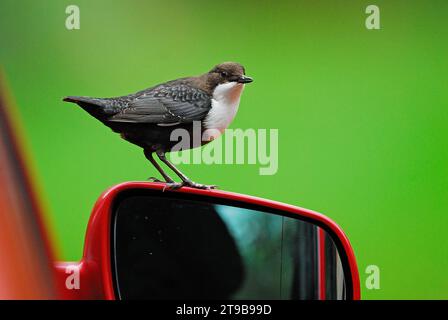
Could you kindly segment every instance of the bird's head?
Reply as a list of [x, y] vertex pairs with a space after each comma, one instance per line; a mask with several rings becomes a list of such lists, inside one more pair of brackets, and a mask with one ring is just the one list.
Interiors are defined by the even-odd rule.
[[208, 72], [199, 77], [203, 82], [203, 88], [212, 93], [218, 87], [227, 87], [238, 88], [242, 89], [245, 83], [249, 83], [253, 81], [253, 79], [245, 75], [245, 70], [243, 66], [238, 63], [234, 62], [226, 62], [215, 66]]
[[217, 85], [232, 82], [243, 84], [252, 82], [253, 80], [252, 78], [245, 75], [245, 70], [243, 66], [238, 63], [234, 62], [225, 62], [217, 65], [208, 72], [208, 77], [212, 79]]

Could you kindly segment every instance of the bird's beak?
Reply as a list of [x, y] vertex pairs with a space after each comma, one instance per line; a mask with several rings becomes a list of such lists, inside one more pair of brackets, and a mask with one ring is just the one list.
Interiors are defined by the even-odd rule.
[[250, 77], [243, 75], [241, 76], [237, 79], [238, 84], [239, 83], [249, 83], [253, 82], [253, 79]]

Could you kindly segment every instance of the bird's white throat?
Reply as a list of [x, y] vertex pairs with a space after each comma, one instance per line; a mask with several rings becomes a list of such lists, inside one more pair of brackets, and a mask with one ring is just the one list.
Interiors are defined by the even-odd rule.
[[218, 85], [213, 92], [212, 101], [212, 107], [204, 120], [204, 127], [207, 129], [213, 129], [218, 130], [222, 133], [230, 124], [233, 120], [238, 110], [241, 94], [244, 88], [244, 84], [233, 82], [230, 82]]

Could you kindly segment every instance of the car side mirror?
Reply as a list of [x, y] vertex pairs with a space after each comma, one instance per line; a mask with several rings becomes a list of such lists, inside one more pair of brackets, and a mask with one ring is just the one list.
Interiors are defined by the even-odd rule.
[[201, 190], [185, 188], [175, 191], [165, 191], [162, 183], [130, 182], [115, 186], [104, 193], [95, 205], [88, 228], [82, 262], [76, 264], [66, 263], [57, 264], [60, 276], [60, 285], [67, 286], [68, 268], [77, 268], [80, 284], [78, 289], [66, 288], [67, 298], [142, 299], [288, 299], [301, 300], [332, 299], [360, 299], [359, 276], [352, 248], [342, 230], [330, 219], [316, 212], [268, 200], [216, 190]]

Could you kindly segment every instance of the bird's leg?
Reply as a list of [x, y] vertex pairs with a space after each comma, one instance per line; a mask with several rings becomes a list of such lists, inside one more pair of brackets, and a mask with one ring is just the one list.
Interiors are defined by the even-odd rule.
[[[182, 184], [176, 182], [169, 176], [165, 172], [152, 156], [153, 152], [148, 150], [144, 150], [145, 157], [147, 158], [160, 173], [163, 177], [164, 178], [168, 188], [173, 189], [181, 188]], [[156, 178], [152, 177], [151, 176], [148, 180], [155, 182], [163, 182]]]
[[214, 189], [218, 187], [215, 185], [209, 185], [199, 184], [194, 182], [186, 176], [178, 169], [166, 158], [165, 153], [166, 152], [160, 151], [156, 151], [157, 154], [160, 160], [164, 163], [173, 171], [177, 174], [182, 181], [183, 185], [195, 188], [202, 189]]

